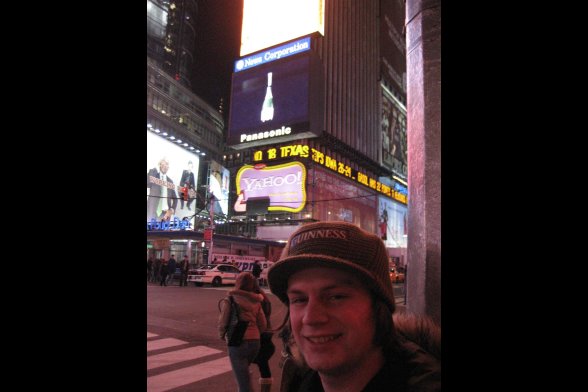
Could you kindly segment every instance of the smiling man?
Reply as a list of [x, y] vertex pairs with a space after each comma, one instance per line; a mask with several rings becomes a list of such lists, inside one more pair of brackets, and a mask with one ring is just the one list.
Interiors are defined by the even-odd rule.
[[[346, 222], [319, 222], [305, 225], [292, 234], [279, 261], [272, 266], [268, 273], [270, 289], [287, 306], [289, 311], [281, 335], [284, 340], [285, 351], [290, 354], [283, 369], [281, 392], [311, 392], [315, 391], [338, 392], [401, 391], [440, 391], [440, 343], [438, 327], [425, 317], [404, 315], [402, 322], [394, 323], [395, 303], [389, 273], [389, 263], [385, 246], [379, 237]], [[414, 341], [415, 336], [421, 337], [418, 343]]]

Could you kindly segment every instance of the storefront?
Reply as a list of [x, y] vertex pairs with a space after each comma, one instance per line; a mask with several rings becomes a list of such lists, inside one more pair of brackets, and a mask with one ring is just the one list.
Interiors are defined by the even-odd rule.
[[[205, 240], [204, 233], [187, 230], [179, 230], [175, 231], [167, 230], [153, 230], [147, 232], [147, 257], [161, 258], [168, 259], [173, 254], [177, 260], [181, 260], [184, 255], [188, 255], [192, 267], [200, 266], [209, 262], [209, 256], [210, 242]], [[271, 261], [277, 261], [285, 244], [281, 242], [261, 240], [248, 238], [215, 234], [213, 236], [213, 253], [236, 255], [237, 256], [253, 256], [265, 259]]]

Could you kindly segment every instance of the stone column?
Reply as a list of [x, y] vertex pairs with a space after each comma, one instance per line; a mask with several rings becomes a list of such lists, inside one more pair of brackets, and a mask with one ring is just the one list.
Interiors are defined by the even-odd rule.
[[440, 322], [441, 314], [441, 0], [407, 0], [406, 5], [407, 84], [407, 127], [409, 196], [408, 201], [407, 286], [407, 310], [416, 313], [428, 315]]

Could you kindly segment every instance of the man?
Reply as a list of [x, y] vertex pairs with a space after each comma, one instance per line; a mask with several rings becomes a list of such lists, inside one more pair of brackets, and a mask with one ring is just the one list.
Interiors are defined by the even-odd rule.
[[[288, 308], [287, 323], [281, 333], [289, 357], [283, 368], [281, 392], [305, 392], [324, 391], [328, 392], [417, 391], [435, 392], [441, 390], [440, 373], [440, 332], [437, 326], [428, 319], [414, 316], [394, 319], [395, 302], [389, 274], [389, 267], [386, 249], [379, 236], [367, 232], [352, 224], [334, 221], [305, 224], [291, 235], [279, 261], [269, 269], [268, 278], [271, 290]], [[421, 347], [415, 343], [416, 336], [423, 337]]]
[[252, 275], [257, 279], [259, 279], [262, 271], [262, 269], [259, 263], [259, 260], [255, 260], [253, 265], [252, 268]]
[[182, 261], [180, 266], [181, 270], [180, 283], [180, 287], [183, 286], [187, 286], [187, 279], [189, 268], [189, 262], [188, 255], [184, 255], [184, 257]]
[[169, 167], [169, 160], [165, 157], [160, 160], [158, 165], [159, 169], [155, 168], [150, 169], [147, 175], [148, 198], [147, 203], [147, 221], [153, 218], [157, 220], [164, 220], [169, 221], [171, 217], [175, 212], [177, 204], [177, 197], [173, 180], [167, 174]]
[[[192, 172], [193, 168], [193, 164], [192, 161], [188, 161], [188, 169], [184, 170], [181, 177], [180, 183], [182, 187], [188, 187], [188, 194], [190, 194], [194, 191], [195, 183], [194, 173]], [[191, 210], [190, 206], [193, 200], [189, 195], [187, 205], [188, 210]], [[184, 199], [183, 197], [180, 199], [181, 209], [184, 209]]]
[[174, 275], [176, 270], [176, 263], [175, 256], [173, 253], [168, 261], [167, 270], [168, 270], [167, 283], [168, 283], [172, 284], [173, 282]]

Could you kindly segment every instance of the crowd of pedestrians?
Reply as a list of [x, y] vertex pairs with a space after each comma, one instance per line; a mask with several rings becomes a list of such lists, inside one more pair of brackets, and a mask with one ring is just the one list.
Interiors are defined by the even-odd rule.
[[174, 276], [176, 272], [176, 268], [180, 267], [179, 286], [187, 286], [187, 278], [190, 265], [189, 260], [187, 255], [184, 256], [183, 260], [178, 263], [175, 258], [175, 254], [172, 254], [169, 259], [149, 257], [147, 261], [147, 282], [154, 283], [158, 283], [162, 286], [166, 286], [173, 283]]

